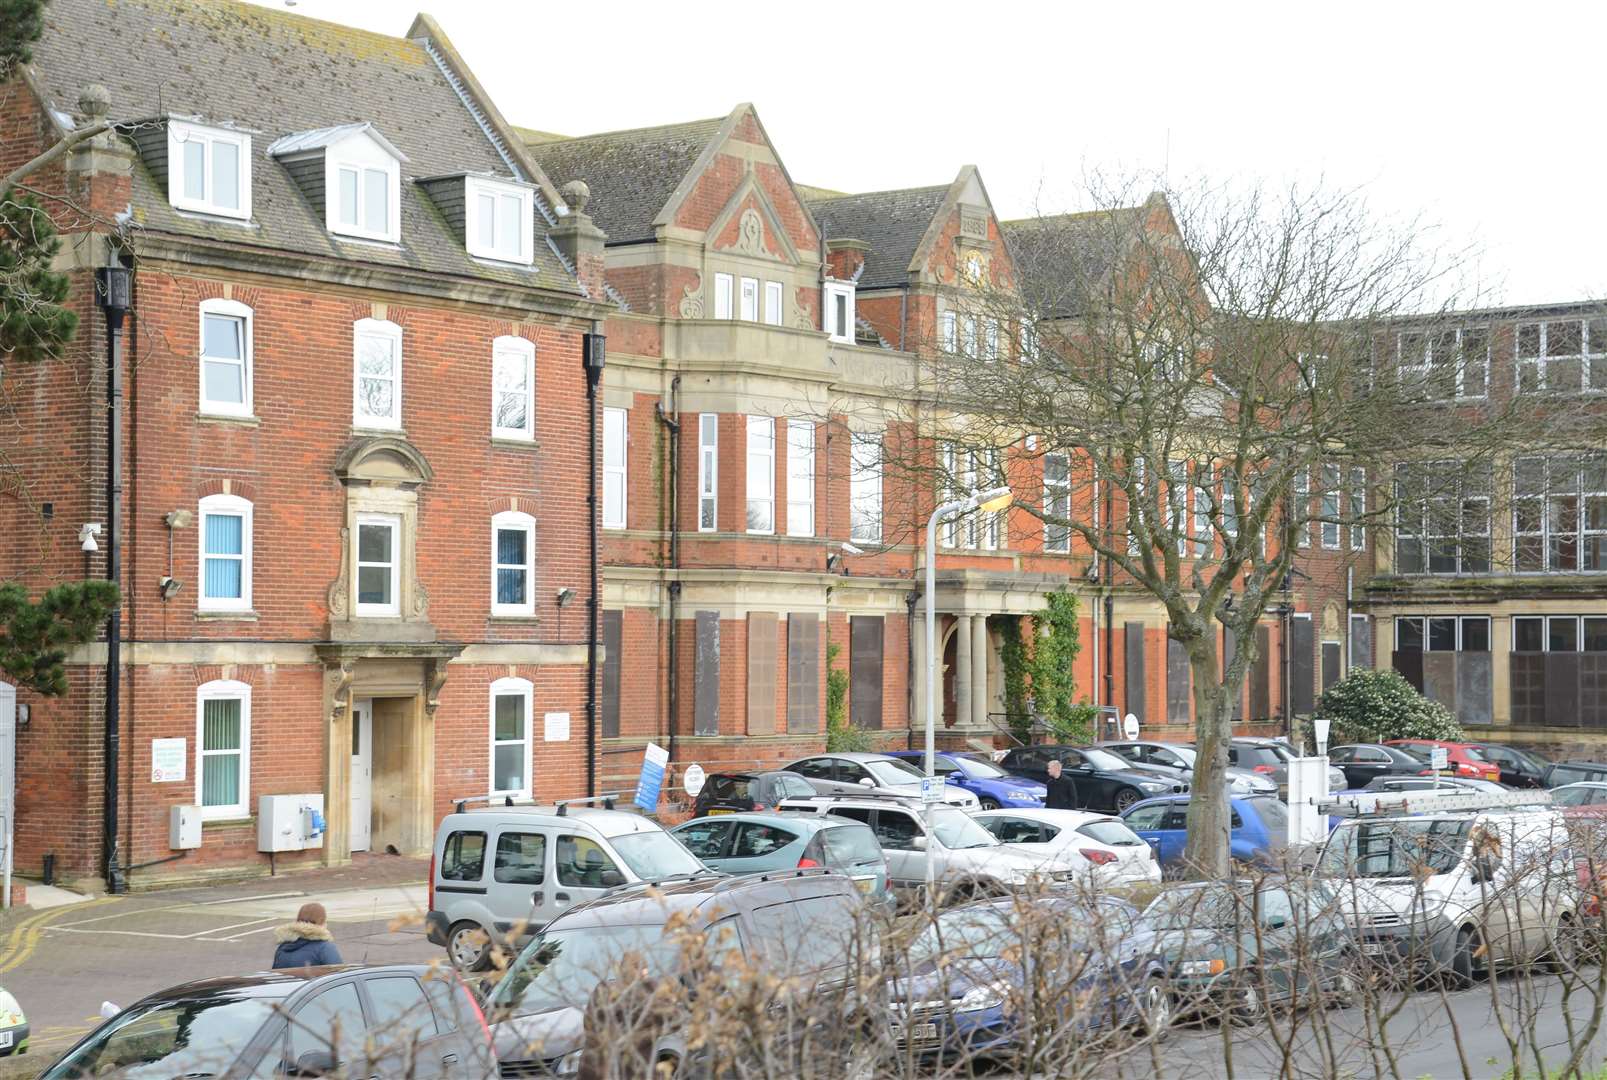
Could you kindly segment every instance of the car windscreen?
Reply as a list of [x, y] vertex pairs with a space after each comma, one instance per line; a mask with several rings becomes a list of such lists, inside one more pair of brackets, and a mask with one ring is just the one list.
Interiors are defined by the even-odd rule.
[[1486, 762], [1489, 760], [1479, 748], [1475, 746], [1465, 746], [1461, 748], [1462, 753], [1470, 760], [1480, 762]]
[[1079, 834], [1106, 845], [1120, 847], [1145, 846], [1145, 842], [1124, 823], [1115, 819], [1103, 819], [1090, 822], [1081, 826], [1076, 830]]
[[861, 763], [881, 785], [902, 785], [920, 782], [923, 772], [901, 759], [872, 759]]
[[999, 841], [966, 813], [949, 807], [932, 807], [932, 830], [945, 848], [960, 849], [995, 846]]
[[1006, 779], [1010, 774], [989, 760], [975, 754], [954, 754], [952, 758], [961, 772], [969, 778], [976, 779]]
[[651, 880], [673, 876], [694, 874], [705, 869], [704, 865], [675, 838], [666, 832], [656, 829], [612, 837], [609, 842], [619, 856], [640, 879]]
[[1282, 759], [1270, 748], [1258, 745], [1237, 745], [1232, 748], [1232, 756], [1240, 767], [1253, 768], [1257, 766], [1276, 766], [1282, 763]]
[[1111, 771], [1121, 771], [1131, 769], [1131, 763], [1109, 752], [1099, 748], [1090, 747], [1079, 749], [1085, 760], [1096, 769]]
[[1405, 818], [1382, 821], [1362, 821], [1343, 824], [1333, 833], [1323, 853], [1319, 867], [1321, 872], [1336, 876], [1353, 876], [1367, 878], [1410, 878], [1424, 870], [1434, 873], [1444, 873], [1454, 868], [1460, 859], [1471, 824], [1469, 820]]
[[219, 995], [204, 998], [163, 1001], [127, 1010], [45, 1075], [53, 1080], [107, 1076], [142, 1078], [203, 1077], [224, 1074], [264, 1023], [275, 1014], [276, 999]]
[[1563, 765], [1552, 765], [1547, 781], [1550, 786], [1557, 787], [1576, 782], [1607, 779], [1602, 769], [1586, 766]]
[[594, 989], [605, 978], [618, 974], [617, 967], [629, 956], [636, 974], [661, 975], [673, 969], [679, 961], [679, 941], [662, 923], [581, 927], [540, 934], [527, 945], [493, 993], [490, 1004], [500, 1014], [517, 1016], [571, 1007], [584, 1010]]
[[921, 931], [909, 945], [909, 963], [916, 965], [935, 960], [940, 956], [988, 958], [999, 957], [1012, 945], [1020, 946], [1021, 934], [1013, 924], [1012, 911], [989, 906], [945, 912]]

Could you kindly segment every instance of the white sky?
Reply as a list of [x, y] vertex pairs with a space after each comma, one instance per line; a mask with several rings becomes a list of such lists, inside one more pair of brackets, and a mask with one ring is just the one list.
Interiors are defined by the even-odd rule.
[[[1084, 171], [1169, 171], [1173, 180], [1312, 182], [1361, 187], [1375, 210], [1392, 217], [1425, 216], [1449, 250], [1474, 246], [1485, 302], [1520, 303], [1582, 299], [1607, 293], [1607, 217], [1598, 206], [1607, 169], [1607, 139], [1599, 133], [1607, 4], [1382, 3], [1314, 4], [975, 2], [859, 0], [851, 5], [678, 4], [633, 0], [587, 5], [528, 0], [457, 0], [428, 7], [511, 123], [572, 135], [724, 115], [739, 101], [753, 101], [795, 181], [852, 192], [947, 183], [963, 163], [978, 165], [1001, 217], [1076, 208]], [[298, 0], [294, 12], [396, 35], [405, 33], [418, 7], [406, 0]], [[253, 0], [280, 9], [285, 0]]]

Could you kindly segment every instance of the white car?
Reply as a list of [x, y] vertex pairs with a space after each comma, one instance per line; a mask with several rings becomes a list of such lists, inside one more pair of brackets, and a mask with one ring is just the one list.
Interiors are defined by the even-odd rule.
[[1119, 818], [1095, 812], [1027, 808], [984, 811], [973, 816], [977, 822], [1006, 846], [1048, 860], [1055, 868], [1071, 871], [1078, 879], [1095, 888], [1160, 882], [1161, 870], [1152, 848]]

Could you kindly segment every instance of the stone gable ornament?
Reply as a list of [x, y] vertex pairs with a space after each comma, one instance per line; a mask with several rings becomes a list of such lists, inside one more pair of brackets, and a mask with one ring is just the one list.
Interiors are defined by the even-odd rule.
[[702, 295], [702, 278], [700, 275], [695, 283], [684, 286], [683, 296], [679, 303], [678, 309], [680, 317], [684, 319], [700, 319], [704, 317], [704, 305]]
[[742, 253], [757, 255], [769, 255], [764, 242], [764, 228], [762, 218], [752, 207], [744, 210], [740, 217], [736, 250]]

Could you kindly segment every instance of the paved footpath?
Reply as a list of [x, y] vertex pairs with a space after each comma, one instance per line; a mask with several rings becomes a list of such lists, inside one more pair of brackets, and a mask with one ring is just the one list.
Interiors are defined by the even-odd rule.
[[0, 915], [0, 986], [14, 993], [33, 1026], [28, 1069], [0, 1070], [0, 1077], [31, 1076], [97, 1023], [102, 1001], [125, 1005], [151, 992], [192, 980], [268, 969], [275, 945], [273, 930], [292, 919], [301, 904], [314, 899], [325, 905], [337, 947], [347, 962], [429, 962], [443, 955], [422, 936], [428, 861], [374, 855], [337, 870], [316, 870], [229, 884], [94, 898], [42, 910], [20, 909]]

